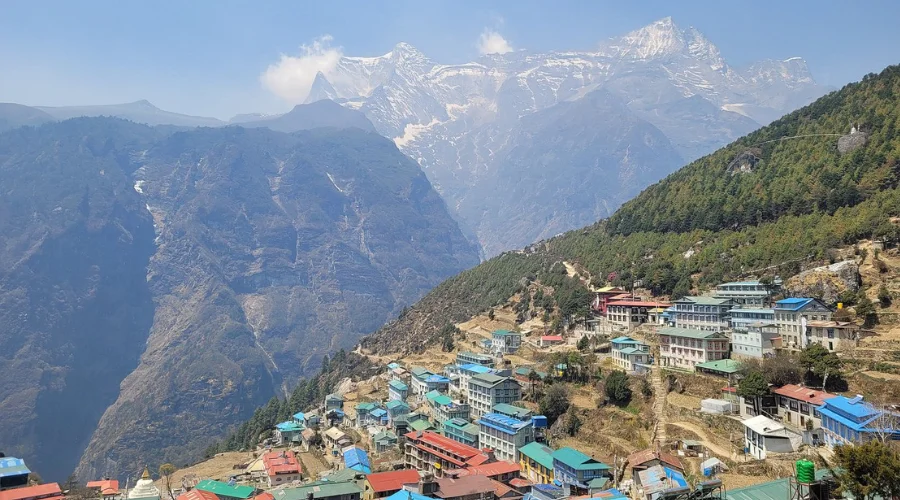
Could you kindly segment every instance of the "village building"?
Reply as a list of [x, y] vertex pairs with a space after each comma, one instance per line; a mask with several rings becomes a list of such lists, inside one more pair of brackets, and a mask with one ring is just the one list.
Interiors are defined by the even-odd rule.
[[770, 291], [768, 287], [758, 281], [742, 281], [736, 282], [725, 283], [717, 285], [713, 293], [714, 298], [731, 300], [736, 307], [743, 308], [763, 308], [769, 303]]
[[[177, 496], [175, 500], [219, 500], [216, 495], [207, 491], [200, 490], [196, 489], [193, 489], [188, 491]], [[260, 496], [256, 496], [253, 500], [261, 500]]]
[[679, 471], [667, 465], [654, 465], [638, 471], [634, 475], [634, 488], [637, 494], [635, 498], [651, 500], [653, 499], [664, 498], [664, 492], [689, 491], [688, 483], [682, 471]]
[[724, 358], [716, 360], [698, 363], [694, 366], [694, 370], [699, 373], [703, 373], [728, 378], [736, 374], [740, 371], [740, 363], [734, 359]]
[[356, 416], [355, 426], [359, 428], [363, 428], [369, 425], [381, 423], [372, 416], [372, 412], [380, 406], [373, 402], [363, 402], [357, 404], [355, 408]]
[[395, 400], [404, 401], [407, 399], [409, 392], [409, 388], [407, 384], [400, 380], [391, 380], [388, 384], [388, 398], [391, 400]]
[[112, 499], [120, 496], [119, 485], [118, 480], [112, 480], [106, 479], [104, 480], [91, 481], [86, 484], [87, 488], [94, 490], [104, 499]]
[[534, 413], [533, 411], [526, 408], [506, 403], [498, 403], [493, 406], [493, 413], [504, 415], [521, 421], [530, 420]]
[[503, 483], [507, 483], [512, 480], [520, 477], [520, 469], [519, 464], [507, 461], [493, 461], [493, 462], [475, 466], [471, 466], [464, 469], [458, 469], [445, 472], [445, 477], [449, 477], [460, 478], [470, 476], [484, 476], [495, 481]]
[[432, 391], [425, 396], [429, 404], [432, 417], [432, 422], [435, 426], [439, 426], [445, 421], [457, 418], [468, 420], [470, 416], [471, 409], [469, 405], [458, 401], [453, 401], [449, 396], [440, 393], [436, 391]]
[[497, 413], [488, 413], [481, 416], [477, 423], [479, 427], [479, 447], [492, 449], [498, 460], [517, 462], [519, 458], [518, 453], [519, 448], [534, 440], [534, 429], [530, 419], [524, 421]]
[[494, 330], [491, 335], [491, 348], [493, 352], [503, 354], [511, 354], [516, 352], [520, 347], [522, 338], [522, 334], [519, 332], [504, 330]]
[[372, 438], [373, 445], [376, 453], [383, 453], [391, 450], [397, 447], [399, 440], [397, 435], [393, 432], [389, 430], [385, 430], [375, 434]]
[[411, 410], [409, 406], [406, 402], [399, 400], [390, 400], [385, 404], [388, 423], [391, 424], [399, 417], [409, 414]]
[[812, 298], [788, 298], [777, 301], [775, 305], [775, 324], [778, 325], [783, 347], [796, 350], [806, 347], [806, 334], [804, 330], [809, 321], [830, 321], [832, 317], [832, 311], [819, 300]]
[[458, 442], [475, 448], [479, 448], [479, 427], [465, 419], [457, 418], [443, 422], [443, 431], [444, 435]]
[[858, 395], [852, 398], [848, 398], [844, 396], [836, 396], [825, 400], [819, 410], [825, 443], [829, 447], [847, 444], [863, 443], [871, 439], [900, 440], [900, 415], [884, 409], [877, 408], [863, 401], [863, 397]]
[[771, 390], [778, 398], [778, 414], [784, 423], [803, 432], [805, 444], [813, 444], [824, 440], [821, 431], [821, 418], [819, 410], [826, 400], [836, 396], [823, 391], [808, 388], [793, 384], [788, 384]]
[[0, 500], [61, 500], [65, 499], [58, 483], [47, 483], [45, 484], [30, 486], [23, 486], [7, 489], [0, 491]]
[[627, 336], [621, 336], [610, 340], [612, 358], [615, 365], [619, 368], [627, 372], [645, 372], [649, 371], [650, 364], [650, 346]]
[[782, 424], [763, 415], [757, 415], [741, 422], [745, 429], [744, 442], [748, 455], [758, 460], [765, 460], [768, 453], [790, 453], [798, 450], [803, 438], [797, 433], [788, 429]]
[[[533, 366], [518, 366], [513, 373], [514, 378], [522, 384], [528, 384], [526, 387], [533, 383], [541, 383], [547, 376], [546, 372], [536, 370]], [[536, 380], [532, 380], [532, 374], [536, 375]]]
[[275, 500], [361, 500], [363, 490], [353, 481], [331, 481], [323, 480], [305, 484], [300, 487], [276, 489], [271, 492]]
[[470, 378], [468, 382], [468, 400], [471, 407], [471, 417], [476, 418], [492, 411], [495, 405], [502, 403], [512, 404], [520, 400], [522, 396], [520, 384], [515, 379], [492, 374], [479, 374]]
[[387, 497], [403, 489], [403, 485], [415, 483], [419, 482], [419, 472], [413, 469], [401, 470], [368, 474], [364, 486], [364, 500], [374, 500]]
[[[352, 441], [346, 434], [336, 427], [331, 427], [324, 432], [324, 442], [326, 446], [332, 449], [341, 449], [352, 444]], [[333, 454], [337, 456], [337, 453]]]
[[675, 302], [675, 327], [705, 331], [720, 332], [730, 328], [730, 312], [734, 307], [734, 303], [731, 299], [700, 296], [685, 296]]
[[410, 380], [409, 389], [412, 394], [423, 395], [429, 391], [425, 382], [426, 379], [435, 374], [430, 371], [422, 367], [415, 366], [410, 369]]
[[554, 479], [573, 495], [583, 495], [594, 489], [602, 489], [613, 475], [609, 466], [590, 457], [572, 448], [566, 447], [553, 451]]
[[634, 328], [646, 323], [656, 324], [659, 323], [658, 316], [654, 316], [650, 310], [667, 308], [670, 304], [637, 300], [616, 300], [608, 303], [606, 317], [609, 322], [629, 329]]
[[724, 333], [673, 327], [663, 327], [658, 330], [660, 346], [660, 366], [693, 371], [696, 364], [725, 359], [728, 355], [728, 340]]
[[276, 424], [274, 435], [277, 445], [287, 445], [300, 442], [300, 433], [304, 430], [304, 426], [294, 421], [288, 421]]
[[607, 305], [613, 298], [618, 296], [627, 295], [625, 290], [618, 287], [608, 286], [595, 291], [596, 294], [594, 299], [591, 304], [592, 311], [603, 316], [607, 316]]
[[[206, 479], [199, 482], [195, 487], [195, 489], [208, 492], [214, 494], [220, 500], [246, 500], [253, 496], [257, 489], [250, 486], [238, 485], [232, 485], [224, 482]], [[130, 492], [129, 499], [131, 499]]]
[[750, 325], [759, 324], [774, 324], [775, 317], [775, 313], [774, 309], [752, 308], [734, 308], [729, 311], [731, 329], [736, 332], [742, 332], [746, 331]]
[[468, 383], [471, 378], [476, 375], [482, 374], [495, 373], [494, 369], [488, 367], [484, 365], [476, 364], [467, 364], [465, 365], [459, 365], [457, 369], [459, 392], [467, 396], [468, 394]]
[[495, 362], [492, 356], [486, 354], [462, 351], [456, 354], [456, 364], [458, 365], [475, 364], [489, 367], [493, 367]]
[[849, 322], [827, 321], [807, 321], [807, 335], [808, 339], [807, 344], [816, 343], [820, 344], [831, 352], [845, 352], [856, 347], [859, 340], [859, 328], [855, 323]]
[[561, 345], [565, 343], [565, 341], [562, 336], [558, 335], [545, 335], [540, 337], [539, 341], [539, 345], [541, 348], [545, 348], [557, 345]]
[[519, 459], [521, 472], [524, 477], [536, 484], [551, 484], [554, 482], [553, 469], [553, 450], [542, 443], [534, 442], [530, 442], [519, 449]]
[[367, 453], [362, 449], [355, 446], [345, 447], [342, 453], [345, 468], [355, 470], [364, 474], [371, 474], [371, 465]]
[[293, 451], [282, 451], [280, 452], [268, 452], [263, 455], [263, 461], [267, 478], [267, 483], [270, 488], [275, 486], [301, 480], [302, 467]]
[[324, 411], [327, 412], [331, 410], [343, 410], [344, 400], [342, 396], [335, 394], [330, 394], [325, 397], [324, 406]]
[[740, 330], [736, 329], [733, 331], [731, 340], [732, 348], [732, 356], [761, 359], [774, 356], [781, 347], [781, 337], [779, 331], [778, 326], [773, 323], [758, 322], [741, 326]]
[[465, 445], [450, 438], [431, 431], [417, 432], [406, 433], [405, 452], [405, 462], [407, 467], [439, 476], [446, 470], [457, 469], [489, 462], [491, 458], [478, 449], [470, 446]]
[[31, 472], [25, 464], [23, 459], [12, 457], [0, 457], [0, 491], [7, 489], [28, 485], [28, 477]]
[[677, 456], [661, 451], [651, 449], [647, 449], [629, 455], [626, 461], [627, 467], [630, 467], [632, 471], [632, 478], [637, 485], [642, 485], [639, 473], [652, 467], [659, 466], [676, 471], [682, 474], [684, 473], [684, 467], [682, 462]]
[[433, 494], [434, 498], [439, 498], [445, 500], [492, 500], [496, 498], [496, 483], [486, 476], [470, 475], [458, 479], [454, 478], [437, 478], [438, 489]]

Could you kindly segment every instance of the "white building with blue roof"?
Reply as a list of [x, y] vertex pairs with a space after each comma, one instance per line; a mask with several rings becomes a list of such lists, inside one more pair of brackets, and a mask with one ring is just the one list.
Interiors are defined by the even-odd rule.
[[610, 340], [612, 358], [615, 365], [623, 370], [627, 372], [644, 372], [649, 371], [651, 362], [650, 357], [650, 346], [630, 337], [625, 336], [621, 336]]
[[769, 323], [774, 324], [775, 318], [775, 310], [772, 308], [734, 308], [729, 311], [731, 326], [732, 330], [737, 331], [747, 331], [750, 324], [765, 323]]
[[798, 350], [807, 346], [807, 335], [806, 326], [808, 321], [829, 321], [832, 317], [832, 311], [822, 302], [814, 298], [786, 298], [776, 302], [774, 310], [775, 314], [775, 323], [778, 327], [782, 340], [782, 347]]
[[483, 448], [487, 447], [493, 450], [497, 460], [519, 462], [519, 448], [534, 440], [534, 431], [531, 419], [523, 421], [498, 413], [486, 413], [476, 422], [479, 427], [479, 446]]
[[470, 364], [472, 363], [458, 366], [457, 373], [458, 378], [454, 386], [458, 386], [460, 393], [468, 395], [468, 385], [469, 381], [473, 376], [481, 374], [490, 374], [495, 373], [495, 370], [487, 366], [479, 364]]
[[820, 417], [826, 445], [830, 447], [847, 444], [856, 444], [865, 442], [871, 439], [879, 439], [900, 440], [900, 414], [878, 408], [863, 401], [863, 397], [858, 395], [853, 398], [848, 398], [844, 396], [836, 396], [825, 400], [823, 404], [818, 410]]

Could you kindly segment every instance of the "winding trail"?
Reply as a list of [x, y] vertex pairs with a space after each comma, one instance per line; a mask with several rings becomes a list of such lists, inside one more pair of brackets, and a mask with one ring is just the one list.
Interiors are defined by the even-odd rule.
[[706, 430], [695, 424], [687, 422], [669, 422], [669, 425], [676, 426], [689, 431], [697, 435], [707, 449], [720, 456], [736, 460], [739, 458], [736, 454], [734, 450], [725, 449], [717, 444], [706, 431]]

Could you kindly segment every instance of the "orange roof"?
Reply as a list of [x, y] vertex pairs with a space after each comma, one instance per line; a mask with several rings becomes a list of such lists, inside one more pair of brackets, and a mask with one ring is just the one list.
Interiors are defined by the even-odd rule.
[[509, 482], [510, 486], [517, 488], [522, 488], [531, 486], [534, 484], [530, 480], [519, 477], [510, 480]]
[[91, 481], [87, 483], [87, 488], [95, 488], [99, 489], [102, 495], [115, 495], [119, 493], [119, 482], [116, 480], [98, 480], [96, 481]]
[[368, 474], [366, 479], [373, 491], [379, 493], [397, 491], [401, 490], [403, 484], [417, 483], [419, 479], [418, 471], [411, 469], [402, 470], [378, 473]]
[[546, 335], [541, 337], [542, 342], [543, 341], [563, 341], [562, 337], [558, 335]]
[[302, 469], [293, 451], [287, 451], [285, 452], [270, 452], [263, 455], [263, 462], [267, 475], [272, 476], [280, 474], [296, 474], [300, 473]]
[[727, 386], [722, 388], [722, 391], [733, 393], [736, 393], [737, 389], [736, 387], [727, 387]]
[[270, 493], [268, 492], [264, 492], [260, 494], [253, 497], [254, 500], [275, 500], [275, 497]]
[[632, 467], [646, 463], [657, 459], [666, 464], [677, 468], [682, 471], [685, 470], [679, 458], [668, 453], [655, 451], [656, 450], [648, 449], [630, 454], [627, 459], [627, 463]]
[[823, 405], [825, 400], [836, 396], [826, 392], [808, 388], [793, 384], [788, 384], [772, 390], [773, 393], [812, 404], [817, 405]]
[[213, 493], [208, 491], [193, 489], [189, 491], [178, 496], [175, 500], [218, 500], [218, 497]]
[[468, 467], [465, 469], [468, 471], [468, 475], [484, 475], [490, 477], [520, 471], [520, 464], [506, 461], [499, 461], [493, 463]]
[[22, 500], [32, 498], [63, 499], [62, 492], [57, 483], [49, 483], [45, 484], [11, 489], [0, 492], [0, 500]]

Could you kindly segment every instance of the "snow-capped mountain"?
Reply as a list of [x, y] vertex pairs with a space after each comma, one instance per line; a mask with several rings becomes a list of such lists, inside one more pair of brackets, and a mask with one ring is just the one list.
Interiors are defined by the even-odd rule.
[[[376, 57], [343, 57], [333, 70], [317, 75], [306, 102], [329, 99], [363, 112], [383, 135], [391, 137], [404, 152], [418, 161], [464, 226], [474, 231], [488, 255], [530, 243], [527, 235], [498, 238], [496, 228], [504, 221], [492, 219], [504, 211], [469, 198], [491, 186], [502, 205], [504, 179], [499, 177], [510, 150], [510, 142], [525, 117], [562, 104], [582, 122], [586, 119], [579, 107], [566, 105], [601, 89], [605, 99], [619, 99], [627, 108], [629, 123], [645, 122], [663, 133], [679, 156], [672, 160], [668, 144], [663, 149], [664, 165], [648, 160], [655, 157], [646, 151], [637, 156], [649, 164], [635, 166], [632, 159], [607, 156], [604, 161], [630, 162], [627, 167], [641, 173], [639, 181], [623, 185], [611, 180], [598, 187], [585, 183], [582, 191], [560, 193], [553, 181], [584, 165], [534, 164], [555, 174], [533, 175], [544, 188], [528, 191], [550, 209], [559, 196], [596, 198], [599, 193], [583, 191], [596, 188], [616, 194], [604, 197], [590, 212], [602, 216], [611, 212], [620, 203], [682, 165], [822, 95], [827, 90], [816, 84], [802, 58], [762, 61], [743, 69], [730, 66], [715, 45], [695, 28], [681, 29], [669, 17], [600, 44], [596, 50], [542, 53], [517, 52], [485, 56], [471, 63], [451, 65], [438, 64], [407, 43], [400, 43], [389, 53]], [[661, 141], [655, 140], [651, 144], [627, 144], [629, 151], [656, 147]], [[531, 223], [542, 224], [541, 219], [559, 219], [548, 214], [538, 214]], [[598, 122], [612, 118], [599, 114], [592, 118]], [[551, 145], [557, 148], [570, 147], [564, 142]], [[609, 172], [609, 164], [595, 170]], [[519, 172], [527, 180], [530, 172]], [[626, 112], [618, 110], [616, 120]]]

